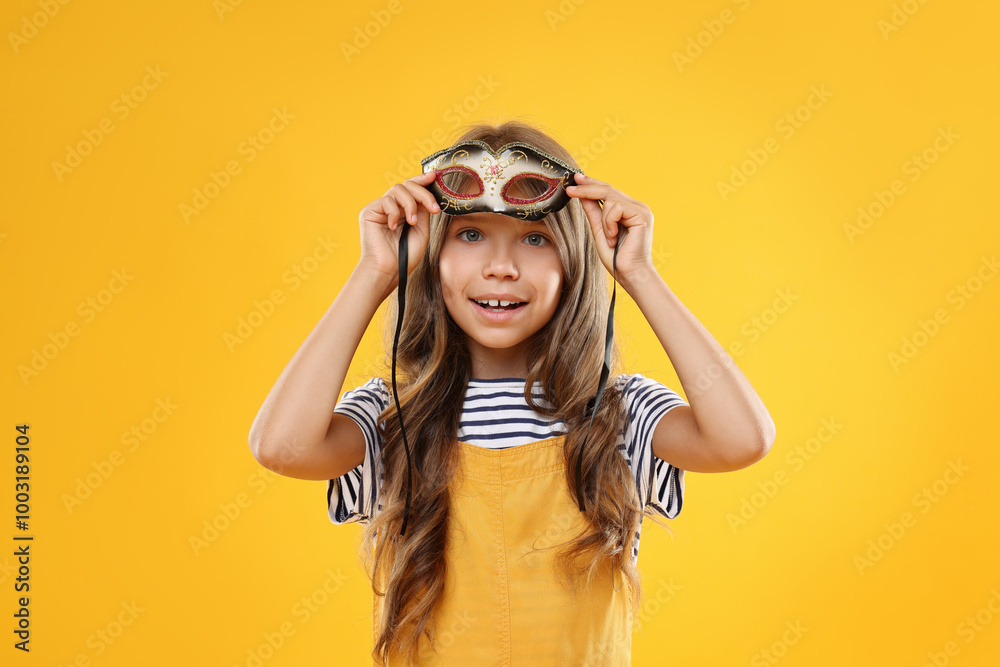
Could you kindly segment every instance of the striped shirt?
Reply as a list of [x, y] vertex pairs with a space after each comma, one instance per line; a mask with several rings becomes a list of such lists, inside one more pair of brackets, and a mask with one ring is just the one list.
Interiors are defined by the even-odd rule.
[[[624, 432], [620, 434], [617, 448], [627, 460], [639, 494], [645, 507], [666, 518], [675, 518], [681, 509], [684, 489], [684, 472], [652, 454], [651, 438], [659, 419], [672, 408], [687, 404], [678, 394], [661, 383], [638, 374], [617, 376], [616, 387], [622, 391], [628, 416]], [[457, 440], [492, 449], [507, 448], [558, 436], [567, 432], [563, 420], [551, 418], [534, 411], [523, 398], [524, 380], [515, 378], [499, 379], [471, 379], [467, 387]], [[391, 390], [381, 378], [373, 378], [363, 385], [345, 393], [333, 412], [352, 418], [364, 432], [366, 451], [363, 463], [342, 476], [328, 481], [327, 502], [329, 519], [335, 524], [366, 523], [371, 517], [371, 508], [385, 509], [377, 493], [383, 481], [380, 458], [382, 439], [377, 425], [379, 416], [392, 399]], [[537, 384], [532, 392], [538, 404], [548, 406]], [[641, 527], [633, 539], [633, 559], [637, 561]], [[373, 472], [373, 460], [378, 470]]]

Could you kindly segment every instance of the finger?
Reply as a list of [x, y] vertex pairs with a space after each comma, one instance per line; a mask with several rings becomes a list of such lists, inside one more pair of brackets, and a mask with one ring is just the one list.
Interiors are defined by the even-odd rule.
[[404, 212], [403, 219], [407, 220], [410, 224], [415, 224], [417, 219], [418, 207], [416, 196], [418, 193], [415, 189], [412, 193], [409, 187], [415, 187], [405, 181], [404, 183], [395, 184], [390, 191], [390, 195]]
[[[619, 202], [613, 200], [609, 201], [601, 199], [588, 199], [580, 200], [586, 212], [597, 220], [600, 227], [607, 235], [612, 236], [616, 234], [617, 225], [613, 224], [615, 220], [620, 219], [620, 211]], [[611, 218], [613, 209], [619, 211], [616, 218]]]
[[614, 199], [632, 202], [636, 201], [624, 193], [612, 187], [605, 182], [578, 174], [574, 174], [578, 177], [580, 184], [568, 186], [565, 191], [572, 197], [576, 197], [581, 199], [588, 198], [597, 200]]
[[[588, 199], [582, 199], [581, 203], [589, 221], [595, 238], [599, 241], [598, 246], [612, 246], [611, 240], [605, 232], [605, 227], [603, 221], [603, 211], [600, 206], [596, 201]], [[603, 239], [604, 243], [599, 243]]]
[[401, 211], [395, 199], [391, 196], [387, 195], [382, 198], [382, 208], [385, 213], [386, 221], [390, 230], [396, 230], [401, 215]]
[[584, 174], [574, 174], [576, 183], [582, 185], [607, 185], [607, 183], [600, 180]]
[[595, 200], [586, 198], [579, 200], [585, 212], [590, 220], [600, 220], [602, 217], [602, 210], [600, 204]]
[[622, 219], [624, 210], [622, 204], [616, 200], [606, 204], [603, 210], [603, 219], [605, 232], [608, 237], [616, 242], [619, 228], [620, 220]]
[[605, 184], [589, 184], [585, 185], [567, 186], [566, 191], [571, 197], [595, 199], [606, 199], [614, 197], [619, 198], [624, 198], [624, 196], [613, 188]]
[[413, 205], [413, 209], [407, 208], [407, 213], [411, 224], [415, 223], [421, 209], [425, 209], [431, 213], [439, 212], [440, 208], [437, 203], [435, 196], [418, 182], [407, 181], [402, 184], [412, 199]]
[[403, 183], [415, 198], [418, 201], [431, 213], [436, 213], [440, 212], [440, 207], [433, 193], [426, 189], [436, 178], [437, 174], [435, 169], [431, 171], [409, 179]]

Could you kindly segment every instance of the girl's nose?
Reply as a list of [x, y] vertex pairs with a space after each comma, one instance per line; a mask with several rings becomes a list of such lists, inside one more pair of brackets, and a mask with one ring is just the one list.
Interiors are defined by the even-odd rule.
[[492, 247], [484, 265], [483, 276], [487, 277], [517, 279], [519, 275], [516, 261], [514, 255], [505, 244], [499, 243]]

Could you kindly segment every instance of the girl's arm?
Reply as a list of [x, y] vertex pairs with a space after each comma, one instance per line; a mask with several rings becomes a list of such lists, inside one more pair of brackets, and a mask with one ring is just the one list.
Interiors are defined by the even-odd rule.
[[[591, 225], [602, 262], [611, 272], [614, 246], [621, 240], [617, 263], [617, 279], [636, 302], [659, 340], [676, 371], [690, 405], [673, 408], [660, 419], [652, 437], [653, 454], [681, 469], [697, 472], [722, 472], [740, 469], [760, 460], [770, 449], [776, 434], [774, 423], [760, 398], [731, 357], [673, 293], [656, 271], [652, 261], [652, 236], [653, 216], [648, 206], [595, 179], [578, 174], [574, 176], [579, 185], [566, 188], [569, 195], [580, 199]], [[619, 237], [620, 226], [628, 230]]]
[[266, 468], [290, 477], [314, 480], [333, 479], [348, 472], [364, 461], [365, 439], [359, 426], [350, 418], [333, 412], [353, 357], [368, 325], [383, 300], [393, 289], [386, 276], [362, 269], [360, 264], [348, 279], [342, 290], [286, 366], [263, 403], [250, 429], [249, 444], [255, 458]]
[[432, 171], [394, 185], [382, 196], [365, 207], [360, 213], [361, 258], [340, 293], [284, 369], [262, 405], [250, 429], [249, 444], [254, 457], [268, 469], [287, 476], [312, 480], [335, 479], [364, 462], [366, 443], [360, 426], [349, 417], [333, 413], [352, 359], [367, 327], [383, 300], [390, 295], [398, 283], [398, 244], [400, 224], [409, 224], [407, 270], [412, 272], [427, 248], [430, 214], [441, 211], [434, 198], [425, 188], [437, 175]]
[[656, 335], [680, 379], [690, 406], [680, 406], [670, 410], [659, 420], [652, 437], [653, 454], [679, 468], [696, 472], [723, 472], [741, 469], [763, 458], [768, 452], [775, 438], [775, 425], [761, 399], [731, 357], [669, 288], [651, 264], [640, 279], [622, 280], [622, 285], [636, 302]]

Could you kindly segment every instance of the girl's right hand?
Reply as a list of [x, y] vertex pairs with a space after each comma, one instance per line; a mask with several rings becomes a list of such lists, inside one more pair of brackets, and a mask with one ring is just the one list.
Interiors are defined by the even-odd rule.
[[441, 212], [434, 195], [425, 188], [436, 178], [436, 172], [432, 171], [408, 179], [389, 188], [384, 195], [363, 208], [359, 216], [361, 244], [361, 258], [358, 264], [386, 276], [394, 289], [398, 282], [398, 247], [401, 224], [409, 224], [407, 275], [417, 266], [428, 246], [430, 214]]

